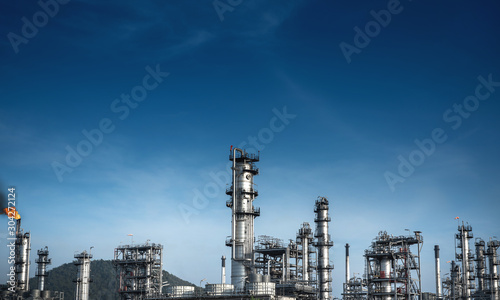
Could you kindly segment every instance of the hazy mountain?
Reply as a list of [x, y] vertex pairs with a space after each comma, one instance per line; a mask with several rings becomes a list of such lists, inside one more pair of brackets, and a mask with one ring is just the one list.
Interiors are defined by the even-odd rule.
[[[114, 300], [118, 300], [116, 273], [111, 260], [95, 260], [91, 262], [91, 279], [93, 280], [90, 285], [89, 299]], [[75, 299], [75, 291], [76, 283], [72, 282], [76, 278], [77, 268], [73, 263], [67, 263], [50, 270], [46, 282], [46, 290], [59, 291], [64, 292], [65, 299]], [[171, 285], [189, 285], [194, 286], [193, 284], [181, 279], [176, 276], [171, 274], [166, 271], [163, 271], [163, 281], [167, 281]], [[38, 282], [37, 278], [30, 278], [30, 289], [34, 289], [38, 287]]]

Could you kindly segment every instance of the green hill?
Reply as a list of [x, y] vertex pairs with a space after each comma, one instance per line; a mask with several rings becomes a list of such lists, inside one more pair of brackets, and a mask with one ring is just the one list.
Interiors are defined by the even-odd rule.
[[[91, 262], [91, 279], [93, 280], [90, 285], [89, 298], [91, 299], [114, 300], [118, 300], [116, 273], [111, 260], [95, 260]], [[76, 285], [73, 281], [76, 277], [77, 271], [77, 267], [72, 263], [68, 263], [52, 269], [49, 271], [49, 275], [46, 280], [46, 290], [59, 291], [64, 292], [65, 299], [75, 299], [75, 289]], [[163, 281], [167, 281], [171, 285], [187, 285], [194, 286], [194, 284], [181, 279], [176, 276], [171, 274], [166, 271], [163, 271]], [[38, 284], [37, 278], [30, 278], [30, 289], [36, 289]]]

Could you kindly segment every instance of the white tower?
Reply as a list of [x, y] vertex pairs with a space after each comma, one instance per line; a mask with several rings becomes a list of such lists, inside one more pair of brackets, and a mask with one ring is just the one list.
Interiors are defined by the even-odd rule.
[[232, 171], [232, 187], [226, 191], [226, 194], [231, 195], [231, 200], [225, 204], [232, 209], [232, 234], [230, 239], [226, 241], [226, 245], [232, 247], [231, 262], [231, 284], [233, 284], [236, 292], [242, 292], [245, 287], [245, 283], [251, 272], [252, 265], [254, 260], [254, 251], [253, 247], [254, 239], [254, 218], [260, 215], [260, 210], [253, 207], [253, 202], [258, 193], [254, 188], [253, 177], [258, 174], [258, 170], [255, 166], [255, 162], [259, 161], [258, 155], [245, 153], [245, 151], [237, 148], [232, 148], [229, 159], [233, 162]]

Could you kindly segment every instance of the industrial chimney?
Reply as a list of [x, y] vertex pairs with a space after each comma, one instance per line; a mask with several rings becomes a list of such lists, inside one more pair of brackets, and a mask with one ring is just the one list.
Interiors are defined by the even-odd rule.
[[437, 299], [441, 299], [442, 297], [441, 277], [440, 266], [440, 261], [439, 252], [440, 250], [439, 245], [435, 245], [434, 247], [435, 253], [435, 261], [436, 281], [436, 295]]

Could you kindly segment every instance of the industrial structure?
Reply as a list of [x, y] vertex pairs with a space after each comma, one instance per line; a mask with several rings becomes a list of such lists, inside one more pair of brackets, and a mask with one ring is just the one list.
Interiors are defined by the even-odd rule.
[[253, 202], [258, 195], [258, 191], [254, 189], [253, 177], [260, 172], [255, 166], [255, 162], [259, 161], [259, 156], [254, 154], [250, 154], [238, 148], [233, 148], [229, 158], [232, 162], [232, 185], [225, 193], [231, 196], [231, 200], [227, 201], [226, 206], [232, 209], [232, 224], [231, 237], [226, 240], [226, 245], [231, 247], [231, 283], [234, 287], [236, 292], [243, 292], [245, 288], [245, 283], [254, 269], [253, 245], [254, 241], [254, 219], [260, 215], [260, 209], [254, 207]]
[[73, 281], [76, 282], [76, 290], [75, 294], [76, 296], [75, 300], [89, 300], [89, 285], [91, 281], [90, 274], [90, 262], [93, 255], [84, 250], [84, 251], [78, 254], [75, 254], [74, 258], [77, 259], [73, 262], [77, 267], [77, 278]]
[[458, 232], [455, 236], [456, 240], [456, 260], [451, 261], [450, 270], [450, 275], [442, 282], [443, 290], [442, 298], [452, 300], [457, 299], [470, 300], [468, 299], [481, 300], [499, 300], [499, 283], [498, 266], [500, 263], [498, 259], [498, 249], [500, 246], [500, 241], [491, 239], [487, 243], [478, 237], [475, 241], [475, 255], [471, 254], [470, 241], [473, 237], [472, 228], [470, 225], [462, 223], [458, 228]]
[[[259, 170], [255, 164], [259, 159], [259, 154], [250, 154], [241, 149], [231, 147], [229, 158], [232, 163], [232, 183], [225, 193], [231, 197], [225, 204], [231, 209], [231, 236], [227, 237], [225, 242], [226, 246], [231, 247], [231, 284], [226, 283], [225, 274], [225, 256], [221, 260], [221, 283], [211, 284], [206, 284], [204, 290], [197, 290], [192, 286], [167, 286], [166, 294], [146, 296], [146, 300], [175, 298], [192, 299], [208, 298], [213, 299], [249, 299], [254, 296], [263, 299], [295, 299], [326, 300], [331, 299], [332, 289], [331, 285], [332, 279], [331, 273], [333, 266], [330, 260], [329, 250], [333, 245], [329, 230], [329, 203], [326, 197], [318, 197], [314, 206], [316, 228], [314, 232], [309, 223], [305, 222], [301, 224], [296, 235], [295, 240], [291, 239], [286, 243], [281, 239], [265, 235], [261, 235], [255, 240], [254, 227], [254, 219], [260, 215], [260, 209], [252, 205], [258, 194], [254, 186], [254, 176], [259, 174]], [[119, 278], [123, 278], [121, 269], [117, 268]], [[119, 293], [124, 296], [122, 284]], [[115, 249], [115, 265], [118, 260]], [[121, 299], [136, 299], [128, 296]]]
[[315, 235], [316, 240], [314, 244], [318, 250], [317, 261], [318, 259], [317, 266], [318, 288], [318, 299], [323, 300], [330, 299], [332, 290], [331, 285], [332, 280], [331, 273], [333, 267], [330, 263], [329, 256], [329, 250], [333, 245], [329, 232], [328, 224], [331, 220], [328, 214], [329, 205], [328, 200], [324, 197], [320, 197], [316, 200], [314, 213], [315, 211], [316, 215], [315, 221], [316, 225], [316, 231]]
[[29, 290], [29, 277], [30, 261], [31, 241], [30, 232], [24, 232], [21, 226], [21, 219], [18, 219], [16, 223], [16, 230], [15, 253], [15, 261], [16, 283], [17, 290], [25, 292]]
[[442, 284], [441, 279], [440, 260], [439, 252], [440, 250], [439, 245], [435, 245], [434, 247], [435, 257], [435, 269], [436, 289], [436, 298], [438, 299], [442, 299]]
[[[365, 250], [366, 267], [365, 274], [368, 299], [382, 300], [403, 299], [413, 300], [421, 299], [421, 287], [420, 250], [423, 239], [419, 231], [415, 231], [413, 236], [392, 236], [383, 230], [375, 239], [372, 243], [370, 249]], [[416, 254], [411, 251], [411, 246], [416, 245], [418, 249]]]
[[[185, 300], [219, 300], [230, 299], [239, 300], [257, 298], [261, 300], [332, 300], [332, 268], [330, 250], [333, 244], [330, 232], [329, 200], [325, 197], [318, 197], [310, 208], [314, 215], [314, 228], [307, 222], [300, 222], [294, 239], [282, 239], [266, 235], [255, 236], [254, 223], [261, 210], [253, 206], [258, 194], [253, 178], [260, 173], [256, 165], [259, 160], [259, 154], [249, 154], [244, 150], [231, 147], [229, 156], [232, 166], [231, 171], [232, 183], [225, 193], [231, 198], [224, 203], [231, 209], [231, 235], [225, 239], [225, 243], [231, 250], [231, 260], [230, 283], [226, 283], [226, 256], [221, 257], [220, 283], [207, 283], [204, 288], [191, 285], [173, 285], [163, 281], [163, 245], [154, 243], [122, 245], [114, 250], [113, 264], [116, 271], [118, 282], [117, 292], [121, 300], [156, 300], [178, 298]], [[498, 250], [500, 242], [491, 238], [486, 242], [479, 238], [474, 239], [471, 225], [461, 223], [455, 236], [455, 257], [450, 262], [449, 276], [441, 279], [440, 245], [434, 245], [435, 280], [436, 286], [435, 293], [422, 292], [421, 263], [421, 252], [424, 238], [419, 231], [397, 237], [381, 230], [364, 253], [364, 275], [355, 277], [350, 268], [350, 244], [345, 244], [345, 276], [343, 285], [342, 298], [346, 300], [500, 300]], [[0, 291], [0, 299], [13, 300], [63, 300], [65, 294], [46, 290], [47, 268], [51, 261], [47, 247], [38, 250], [37, 268], [35, 275], [38, 279], [38, 289], [29, 290], [29, 279], [31, 240], [30, 233], [22, 231], [20, 219], [16, 222], [15, 232], [14, 289]], [[76, 275], [76, 300], [89, 300], [90, 268], [92, 253], [85, 251], [75, 255]]]
[[48, 274], [47, 269], [46, 271], [47, 265], [51, 264], [51, 260], [52, 259], [48, 258], [49, 253], [47, 245], [43, 250], [43, 248], [37, 251], [38, 257], [37, 261], [36, 262], [38, 266], [37, 271], [35, 275], [38, 279], [38, 290], [43, 291], [45, 290], [45, 281]]
[[45, 286], [45, 281], [48, 274], [46, 267], [52, 262], [48, 256], [49, 252], [47, 247], [37, 251], [38, 257], [35, 261], [38, 266], [34, 275], [38, 278], [38, 289], [34, 289], [30, 290], [29, 286], [30, 276], [30, 264], [31, 242], [31, 237], [30, 232], [25, 232], [21, 227], [21, 217], [15, 220], [14, 265], [14, 272], [13, 281], [9, 280], [5, 289], [0, 290], [0, 299], [5, 300], [64, 300], [64, 293], [56, 291], [47, 290]]
[[152, 243], [147, 243], [140, 245], [125, 245], [115, 248], [113, 262], [118, 276], [118, 292], [122, 300], [130, 300], [143, 299], [146, 297], [157, 296], [161, 294], [162, 282], [162, 253], [163, 245]]
[[[478, 237], [475, 241], [475, 255], [471, 252], [470, 241], [473, 237], [472, 226], [462, 223], [458, 228], [458, 232], [455, 236], [455, 260], [450, 261], [450, 276], [442, 280], [441, 276], [440, 249], [439, 245], [434, 245], [435, 271], [435, 280], [436, 288], [435, 293], [422, 293], [421, 282], [420, 256], [423, 242], [423, 237], [419, 231], [414, 231], [414, 235], [402, 236], [393, 236], [384, 231], [379, 233], [372, 243], [370, 248], [365, 251], [365, 273], [363, 278], [350, 277], [349, 256], [349, 245], [346, 243], [346, 275], [342, 293], [343, 299], [350, 300], [358, 299], [375, 300], [419, 299], [424, 300], [499, 300], [499, 278], [497, 269], [499, 264], [497, 251], [500, 246], [500, 242], [492, 239], [487, 243]], [[417, 250], [415, 254], [411, 248], [416, 246]]]
[[366, 299], [367, 293], [367, 288], [366, 279], [362, 279], [358, 277], [353, 276], [352, 278], [350, 275], [350, 256], [349, 252], [350, 244], [345, 245], [346, 250], [345, 255], [345, 280], [343, 284], [343, 294], [342, 292], [343, 299], [350, 300]]

